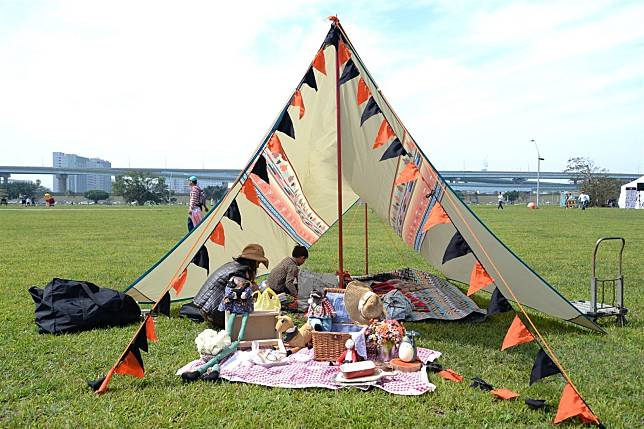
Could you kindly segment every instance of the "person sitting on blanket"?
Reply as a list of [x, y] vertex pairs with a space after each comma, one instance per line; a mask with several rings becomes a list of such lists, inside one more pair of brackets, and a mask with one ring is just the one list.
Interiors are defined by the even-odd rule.
[[268, 285], [275, 293], [279, 294], [284, 292], [296, 298], [298, 297], [298, 288], [297, 281], [300, 269], [298, 268], [309, 258], [308, 250], [303, 246], [297, 245], [293, 248], [292, 257], [288, 257], [282, 260], [270, 273], [267, 280]]
[[245, 247], [240, 255], [232, 261], [221, 266], [210, 275], [193, 300], [193, 304], [198, 307], [204, 319], [217, 328], [224, 328], [224, 307], [233, 298], [237, 298], [237, 293], [245, 296], [249, 293], [244, 290], [249, 282], [251, 290], [258, 290], [255, 281], [256, 275], [260, 262], [268, 269], [269, 260], [265, 257], [263, 246], [256, 244], [250, 244]]

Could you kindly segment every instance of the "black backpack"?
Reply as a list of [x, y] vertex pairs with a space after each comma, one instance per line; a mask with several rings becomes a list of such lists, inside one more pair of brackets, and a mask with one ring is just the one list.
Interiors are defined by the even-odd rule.
[[89, 282], [55, 278], [42, 289], [32, 286], [29, 291], [35, 303], [35, 321], [39, 329], [39, 333], [49, 333], [53, 334], [82, 331], [102, 327], [126, 325], [140, 320], [141, 314], [139, 306], [131, 296], [108, 288], [101, 288]]

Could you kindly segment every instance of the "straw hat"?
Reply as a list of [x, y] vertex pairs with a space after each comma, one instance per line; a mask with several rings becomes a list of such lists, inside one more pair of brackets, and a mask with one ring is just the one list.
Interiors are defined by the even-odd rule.
[[264, 250], [262, 246], [258, 244], [249, 244], [244, 248], [242, 252], [237, 258], [242, 258], [256, 261], [262, 263], [268, 270], [269, 262], [265, 255]]
[[383, 314], [383, 305], [378, 295], [373, 292], [370, 287], [363, 283], [358, 281], [352, 281], [347, 286], [344, 296], [344, 304], [349, 317], [355, 322], [359, 324], [365, 325], [369, 324], [371, 319], [375, 319], [380, 318]]

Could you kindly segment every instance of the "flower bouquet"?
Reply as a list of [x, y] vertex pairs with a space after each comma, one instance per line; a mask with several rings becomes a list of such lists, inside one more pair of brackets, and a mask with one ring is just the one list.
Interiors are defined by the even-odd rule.
[[370, 345], [377, 347], [379, 360], [388, 361], [395, 357], [395, 349], [400, 343], [405, 335], [405, 328], [401, 323], [395, 320], [389, 320], [379, 321], [375, 320], [370, 323], [365, 332], [365, 336]]

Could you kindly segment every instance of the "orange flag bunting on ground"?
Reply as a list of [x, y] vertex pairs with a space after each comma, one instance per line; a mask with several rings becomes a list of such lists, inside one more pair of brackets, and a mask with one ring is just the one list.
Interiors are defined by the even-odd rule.
[[[140, 361], [132, 350], [129, 350], [124, 358], [115, 369], [114, 373], [121, 374], [128, 374], [140, 378], [144, 378], [144, 369]], [[140, 353], [137, 348], [136, 350], [140, 358]]]
[[391, 138], [396, 137], [391, 127], [388, 123], [386, 119], [383, 119], [378, 132], [376, 136], [374, 144], [372, 148], [375, 149], [382, 146], [388, 142]]
[[223, 225], [219, 222], [209, 237], [210, 240], [214, 243], [223, 246], [225, 246], [225, 235]]
[[248, 200], [254, 204], [258, 206], [260, 206], [259, 198], [255, 189], [254, 185], [250, 179], [247, 179], [242, 187], [242, 191]]
[[429, 215], [423, 227], [423, 232], [426, 232], [432, 227], [439, 224], [450, 224], [451, 221], [440, 203], [436, 202]]
[[314, 59], [312, 64], [314, 68], [321, 72], [322, 74], [326, 75], [325, 58], [324, 53], [322, 49], [320, 49], [316, 55]]
[[467, 292], [467, 296], [470, 296], [478, 291], [483, 288], [494, 282], [494, 281], [489, 275], [479, 261], [477, 260], [472, 270], [470, 277], [469, 287]]
[[573, 417], [578, 416], [583, 423], [593, 423], [600, 426], [600, 420], [596, 417], [571, 385], [567, 383], [563, 390], [554, 422], [556, 424]]
[[155, 331], [155, 323], [153, 318], [149, 315], [147, 317], [146, 315], [145, 328], [147, 340], [148, 339], [155, 342], [159, 341]]
[[502, 351], [506, 349], [520, 344], [527, 343], [534, 341], [534, 337], [526, 327], [518, 316], [515, 317], [503, 341], [501, 349]]
[[363, 78], [361, 77], [358, 84], [357, 93], [357, 104], [360, 105], [366, 101], [368, 100], [371, 95], [371, 92], [369, 88]]
[[437, 375], [447, 380], [450, 380], [456, 382], [460, 382], [463, 380], [463, 376], [450, 369], [445, 369], [443, 370], [438, 372]]
[[401, 172], [397, 178], [394, 184], [399, 185], [415, 180], [419, 177], [420, 173], [416, 166], [413, 162], [409, 162]]
[[505, 400], [510, 400], [519, 397], [519, 394], [509, 389], [499, 388], [498, 389], [494, 389], [490, 391], [490, 393], [498, 398]]
[[101, 394], [106, 392], [109, 384], [114, 373], [114, 368], [113, 368], [109, 370], [109, 371], [98, 390], [96, 392], [97, 394]]
[[350, 51], [348, 49], [345, 44], [340, 40], [338, 44], [338, 52], [340, 65], [342, 65], [350, 59], [351, 55]]
[[171, 286], [176, 292], [177, 297], [181, 292], [186, 282], [187, 276], [187, 269], [184, 269], [184, 270], [180, 276], [174, 279], [171, 285]]
[[305, 109], [302, 97], [301, 92], [298, 88], [294, 94], [291, 101], [291, 106], [295, 106], [300, 108], [299, 116], [299, 120], [300, 118], [301, 120], [304, 115], [305, 111]]

